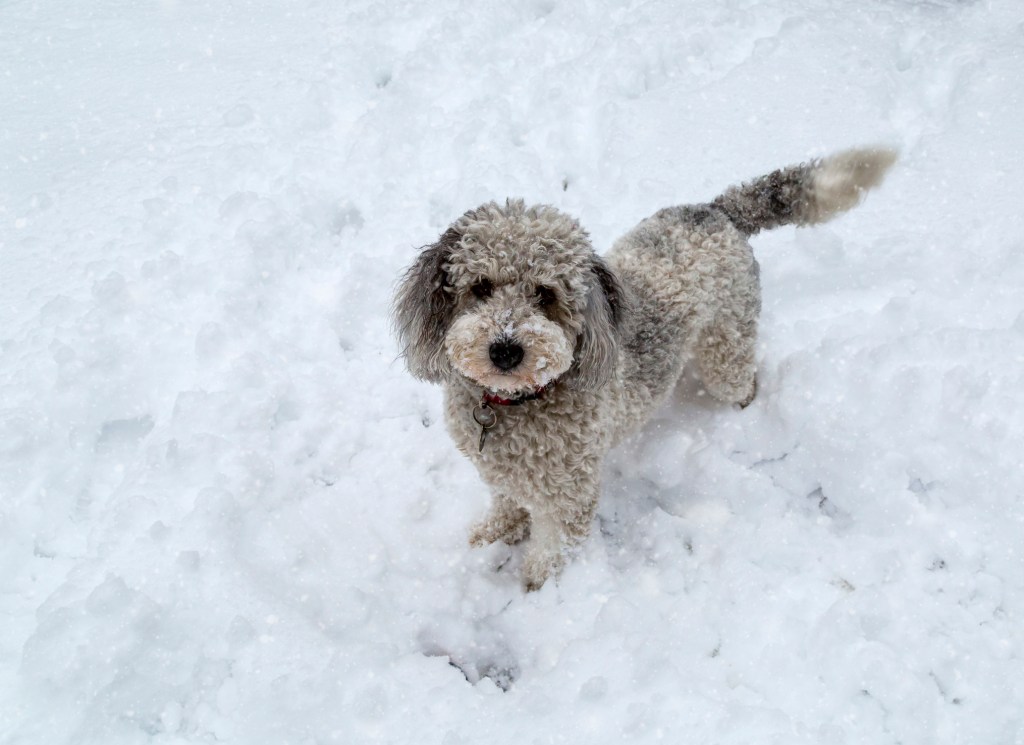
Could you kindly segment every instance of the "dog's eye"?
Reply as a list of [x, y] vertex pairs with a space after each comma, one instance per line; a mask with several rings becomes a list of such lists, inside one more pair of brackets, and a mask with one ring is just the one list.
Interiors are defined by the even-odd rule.
[[474, 296], [480, 299], [484, 299], [490, 297], [493, 289], [492, 284], [489, 279], [482, 279], [471, 287], [471, 291]]
[[536, 295], [540, 306], [545, 307], [549, 306], [555, 303], [557, 299], [555, 291], [548, 287], [544, 286], [539, 286], [536, 291]]

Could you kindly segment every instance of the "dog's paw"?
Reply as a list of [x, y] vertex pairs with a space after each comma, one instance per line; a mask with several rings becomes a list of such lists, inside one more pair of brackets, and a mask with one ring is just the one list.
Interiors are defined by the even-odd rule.
[[560, 554], [540, 553], [527, 555], [523, 565], [522, 576], [524, 587], [527, 592], [539, 590], [550, 577], [557, 575], [564, 561]]
[[758, 387], [756, 375], [751, 384], [750, 391], [748, 395], [738, 402], [740, 409], [744, 409], [752, 403], [757, 394]]
[[527, 538], [529, 534], [529, 523], [523, 523], [506, 530], [500, 530], [489, 524], [479, 524], [470, 531], [468, 543], [472, 547], [479, 548], [500, 541], [510, 546], [518, 544]]
[[501, 541], [509, 545], [515, 545], [528, 537], [530, 525], [528, 515], [524, 510], [519, 513], [495, 515], [491, 515], [474, 525], [469, 534], [469, 546], [474, 547], [482, 547], [498, 541]]
[[488, 521], [482, 521], [471, 528], [469, 535], [468, 542], [471, 547], [479, 548], [490, 544], [500, 539], [500, 535], [495, 531], [493, 525]]

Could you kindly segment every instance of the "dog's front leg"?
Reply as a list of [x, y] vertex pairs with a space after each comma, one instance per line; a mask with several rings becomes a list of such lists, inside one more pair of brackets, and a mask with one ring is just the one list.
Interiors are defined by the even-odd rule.
[[529, 541], [527, 545], [523, 571], [523, 579], [526, 591], [538, 590], [550, 576], [558, 574], [564, 565], [568, 554], [586, 539], [589, 534], [599, 495], [599, 484], [593, 483], [575, 493], [559, 495], [530, 511], [531, 524]]

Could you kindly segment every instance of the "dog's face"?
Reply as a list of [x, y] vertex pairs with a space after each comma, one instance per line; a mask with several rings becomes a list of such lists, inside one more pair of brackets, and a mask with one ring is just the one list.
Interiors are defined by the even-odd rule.
[[526, 208], [521, 201], [510, 201], [503, 207], [491, 203], [466, 213], [431, 246], [425, 248], [400, 285], [395, 304], [395, 323], [410, 370], [423, 379], [441, 382], [458, 375], [492, 391], [516, 394], [534, 391], [556, 380], [567, 380], [578, 387], [594, 387], [604, 382], [614, 367], [622, 293], [617, 281], [594, 253], [586, 234], [576, 221], [548, 206]]

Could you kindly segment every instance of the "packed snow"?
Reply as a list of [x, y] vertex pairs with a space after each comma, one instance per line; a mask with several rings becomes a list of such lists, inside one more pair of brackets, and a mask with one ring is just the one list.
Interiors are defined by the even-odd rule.
[[[1016, 0], [561, 1], [217, 3], [11, 0], [0, 5], [0, 736], [3, 745], [241, 743], [708, 743], [1021, 745], [1024, 741], [1024, 63], [1024, 7]], [[902, 153], [887, 182], [854, 211], [818, 229], [780, 229], [754, 239], [764, 284], [759, 397], [745, 411], [715, 403], [688, 377], [651, 424], [610, 458], [594, 534], [559, 580], [527, 595], [519, 583], [520, 547], [468, 548], [467, 527], [486, 510], [488, 491], [445, 434], [440, 390], [409, 377], [388, 326], [388, 307], [400, 272], [465, 209], [510, 195], [552, 204], [582, 219], [599, 250], [661, 206], [706, 200], [738, 181], [842, 148], [879, 142]]]

